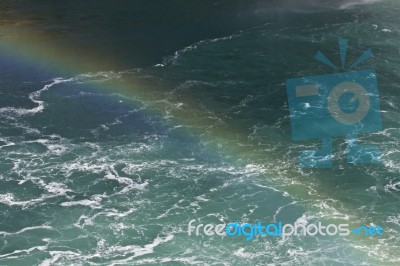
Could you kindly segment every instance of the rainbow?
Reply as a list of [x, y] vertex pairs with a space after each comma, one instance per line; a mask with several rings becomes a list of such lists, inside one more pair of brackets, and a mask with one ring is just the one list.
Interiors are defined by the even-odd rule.
[[[339, 200], [333, 199], [327, 184], [315, 183], [317, 178], [307, 179], [311, 175], [324, 174], [318, 170], [308, 173], [307, 178], [302, 178], [300, 182], [292, 177], [303, 174], [294, 162], [284, 162], [289, 164], [285, 167], [283, 175], [276, 169], [268, 167], [275, 164], [283, 164], [274, 159], [272, 154], [265, 152], [254, 152], [253, 145], [248, 138], [248, 134], [241, 129], [232, 125], [225, 125], [209, 128], [205, 132], [204, 127], [208, 125], [210, 121], [202, 115], [201, 111], [196, 107], [195, 100], [187, 97], [180, 108], [171, 108], [171, 104], [163, 98], [164, 93], [153, 93], [164, 89], [147, 81], [132, 78], [114, 80], [111, 87], [109, 82], [95, 84], [100, 88], [124, 95], [133, 99], [151, 104], [153, 110], [170, 110], [175, 123], [189, 125], [188, 130], [206, 142], [211, 153], [219, 153], [240, 167], [251, 169], [257, 169], [265, 176], [266, 184], [273, 189], [281, 192], [283, 196], [292, 198], [294, 202], [305, 205], [306, 209], [318, 213], [325, 213], [324, 217], [331, 222], [351, 223], [352, 211], [338, 205], [333, 204]], [[36, 68], [52, 69], [56, 73], [69, 77], [89, 72], [102, 66], [111, 65], [103, 60], [93, 52], [89, 53], [60, 45], [54, 45], [50, 37], [43, 34], [32, 34], [20, 33], [5, 37], [0, 40], [0, 54], [6, 55], [14, 60]], [[364, 240], [358, 239], [354, 242], [354, 245], [368, 245], [373, 244], [378, 246], [378, 240], [372, 239]], [[310, 185], [317, 190], [312, 196], [309, 192]], [[346, 213], [338, 217], [337, 213]], [[369, 251], [361, 249], [362, 253]], [[320, 203], [325, 203], [322, 208]], [[326, 213], [330, 211], [334, 213]]]

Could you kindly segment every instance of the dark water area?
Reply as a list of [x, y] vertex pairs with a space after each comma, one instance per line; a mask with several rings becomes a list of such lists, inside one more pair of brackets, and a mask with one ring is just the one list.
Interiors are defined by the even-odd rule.
[[[128, 66], [141, 67], [159, 63], [161, 58], [172, 54], [178, 49], [204, 39], [212, 39], [233, 34], [235, 32], [266, 23], [275, 23], [281, 27], [295, 27], [299, 25], [316, 22], [321, 25], [325, 23], [335, 23], [345, 20], [350, 22], [359, 17], [368, 16], [368, 13], [356, 15], [339, 10], [340, 6], [337, 1], [326, 2], [312, 1], [304, 2], [300, 1], [243, 1], [239, 0], [229, 1], [160, 1], [118, 1], [114, 3], [107, 1], [65, 1], [55, 4], [51, 1], [2, 1], [3, 25], [22, 24], [21, 31], [31, 34], [44, 34], [50, 37], [49, 42], [71, 48], [82, 53], [93, 54], [102, 56], [104, 61], [116, 61], [122, 69]], [[327, 17], [324, 13], [317, 13], [323, 11], [329, 10], [331, 15]]]
[[259, 24], [269, 18], [253, 16], [251, 7], [255, 4], [247, 1], [118, 1], [114, 3], [107, 1], [65, 1], [55, 4], [51, 1], [10, 1], [2, 4], [2, 10], [10, 20], [20, 20], [27, 21], [27, 26], [24, 30], [43, 33], [52, 36], [52, 42], [60, 43], [66, 46], [74, 46], [77, 50], [91, 53], [95, 46], [96, 53], [103, 54], [105, 60], [116, 57], [118, 62], [139, 67], [158, 63], [162, 57], [199, 40], [226, 35], [235, 31]]

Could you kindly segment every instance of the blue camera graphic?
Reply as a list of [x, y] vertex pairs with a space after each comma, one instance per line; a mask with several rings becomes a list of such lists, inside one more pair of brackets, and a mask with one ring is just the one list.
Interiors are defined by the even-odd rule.
[[[380, 111], [376, 73], [374, 69], [361, 70], [316, 76], [304, 77], [292, 79], [286, 81], [291, 122], [292, 134], [292, 140], [300, 141], [320, 139], [322, 142], [320, 150], [303, 151], [299, 158], [299, 165], [303, 168], [331, 168], [333, 159], [332, 142], [333, 137], [345, 137], [347, 144], [347, 161], [354, 164], [367, 163], [379, 163], [381, 155], [375, 146], [357, 144], [357, 135], [375, 132], [382, 130], [382, 123]], [[347, 46], [347, 40], [339, 40], [339, 44], [342, 62], [344, 68]], [[353, 68], [373, 56], [370, 48], [351, 66]], [[338, 69], [331, 61], [320, 52], [317, 52], [316, 59], [333, 68]]]

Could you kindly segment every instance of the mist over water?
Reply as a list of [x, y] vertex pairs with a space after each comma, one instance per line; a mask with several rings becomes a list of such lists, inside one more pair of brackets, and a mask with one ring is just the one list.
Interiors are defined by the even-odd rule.
[[301, 1], [293, 0], [283, 0], [278, 2], [283, 6], [287, 7], [300, 6], [318, 6], [329, 7], [344, 8], [352, 6], [367, 4], [375, 3], [381, 1], [379, 0], [299, 0]]
[[299, 12], [320, 12], [327, 9], [345, 9], [354, 8], [358, 6], [376, 3], [383, 0], [299, 0], [272, 0], [270, 1], [260, 1], [256, 2], [259, 10], [265, 11], [269, 11], [278, 9], [282, 11]]
[[[400, 241], [400, 173], [399, 140], [400, 136], [399, 53], [400, 30], [398, 24], [400, 4], [396, 1], [251, 1], [144, 1], [100, 2], [5, 1], [0, 4], [0, 164], [0, 263], [4, 265], [377, 265], [398, 265]], [[338, 38], [349, 38], [347, 67], [370, 47], [375, 56], [357, 69], [374, 68], [377, 72], [384, 131], [361, 136], [361, 141], [378, 146], [382, 153], [382, 165], [353, 165], [346, 162], [345, 139], [334, 139], [334, 167], [330, 169], [300, 169], [296, 160], [300, 152], [318, 147], [319, 141], [293, 142], [285, 83], [290, 78], [333, 73], [331, 69], [314, 60], [315, 53], [321, 49], [335, 64], [340, 65]], [[320, 236], [294, 237], [287, 239], [258, 237], [249, 242], [240, 237], [188, 236], [188, 222], [193, 219], [198, 223], [265, 222], [349, 223], [356, 226], [375, 224], [385, 228], [385, 237], [327, 237]]]

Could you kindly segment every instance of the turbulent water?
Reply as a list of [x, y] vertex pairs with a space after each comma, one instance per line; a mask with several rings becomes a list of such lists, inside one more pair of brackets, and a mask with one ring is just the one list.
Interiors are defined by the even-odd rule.
[[[399, 21], [400, 1], [124, 1], [104, 2], [3, 1], [0, 5], [0, 45], [16, 38], [14, 44], [0, 49], [0, 265], [400, 265], [400, 227], [400, 96]], [[285, 81], [296, 77], [333, 73], [331, 69], [314, 60], [315, 53], [321, 49], [335, 64], [340, 65], [338, 38], [349, 39], [348, 61], [353, 62], [369, 47], [375, 56], [357, 69], [374, 68], [377, 72], [384, 131], [361, 137], [363, 141], [378, 146], [382, 153], [382, 163], [377, 165], [354, 165], [346, 163], [345, 140], [340, 138], [334, 140], [334, 168], [309, 170], [298, 168], [297, 158], [301, 151], [317, 146], [319, 141], [293, 142]], [[199, 223], [255, 222], [259, 221], [292, 223], [296, 221], [342, 223], [358, 225], [380, 225], [386, 230], [383, 237], [348, 236], [344, 237], [302, 236], [285, 239], [270, 237], [247, 241], [242, 237], [200, 236], [188, 235], [188, 222], [194, 218]], [[71, 52], [78, 55], [72, 65], [67, 62]]]

